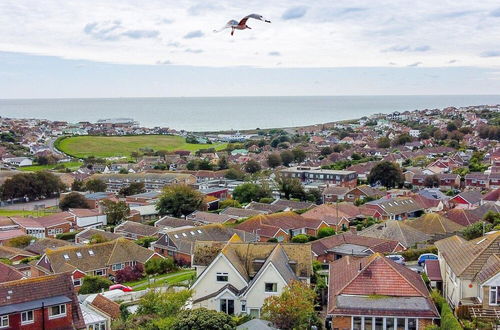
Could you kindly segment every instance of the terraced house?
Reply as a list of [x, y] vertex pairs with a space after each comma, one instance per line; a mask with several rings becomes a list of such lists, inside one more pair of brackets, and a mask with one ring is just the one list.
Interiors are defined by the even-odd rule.
[[162, 172], [152, 172], [121, 174], [96, 174], [90, 177], [92, 179], [99, 179], [105, 182], [107, 186], [107, 192], [117, 193], [120, 189], [129, 185], [134, 182], [139, 182], [144, 183], [147, 192], [154, 191], [161, 191], [165, 186], [175, 184], [196, 184], [196, 177], [190, 174], [186, 174], [173, 172], [168, 173]]
[[37, 266], [44, 268], [49, 272], [57, 274], [67, 272], [72, 273], [75, 289], [82, 285], [82, 278], [86, 275], [95, 275], [109, 278], [113, 278], [118, 270], [124, 269], [127, 266], [143, 265], [152, 258], [162, 258], [160, 255], [151, 250], [141, 247], [132, 241], [125, 238], [120, 238], [108, 242], [90, 245], [70, 246], [47, 251], [37, 263]]

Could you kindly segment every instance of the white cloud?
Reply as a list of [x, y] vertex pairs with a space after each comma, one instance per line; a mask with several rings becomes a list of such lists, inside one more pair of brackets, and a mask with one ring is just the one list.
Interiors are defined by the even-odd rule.
[[[354, 67], [401, 66], [419, 62], [419, 67], [437, 67], [449, 64], [450, 58], [464, 66], [499, 67], [497, 50], [491, 46], [498, 43], [500, 9], [497, 1], [456, 0], [452, 4], [426, 0], [411, 3], [379, 0], [375, 4], [368, 0], [272, 1], [257, 0], [252, 2], [238, 0], [210, 2], [161, 0], [123, 1], [104, 0], [97, 2], [81, 0], [68, 1], [46, 0], [42, 2], [35, 0], [1, 0], [0, 5], [0, 51], [40, 54], [65, 58], [115, 63], [152, 65], [166, 60], [177, 65], [217, 67], [235, 66], [276, 67], [276, 56], [268, 56], [279, 48], [280, 67]], [[239, 20], [243, 17], [254, 12], [270, 19], [272, 24], [251, 20], [247, 21], [252, 30], [236, 31], [232, 37], [229, 30], [217, 34], [211, 33], [231, 19]]]

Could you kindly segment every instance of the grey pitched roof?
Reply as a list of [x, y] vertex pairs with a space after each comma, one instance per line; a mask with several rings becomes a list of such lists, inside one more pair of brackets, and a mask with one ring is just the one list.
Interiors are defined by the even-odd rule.
[[271, 322], [265, 320], [257, 319], [251, 319], [251, 320], [240, 325], [236, 327], [236, 329], [241, 330], [277, 330], [277, 328], [273, 327]]
[[426, 242], [431, 239], [431, 236], [409, 226], [401, 221], [393, 220], [387, 220], [382, 223], [373, 225], [359, 232], [359, 235], [378, 238], [383, 238], [398, 241], [406, 247], [410, 247], [418, 243]]
[[237, 208], [233, 207], [229, 207], [220, 212], [220, 214], [222, 214], [240, 218], [244, 218], [254, 216], [260, 214], [267, 213], [264, 211], [255, 210], [249, 209]]

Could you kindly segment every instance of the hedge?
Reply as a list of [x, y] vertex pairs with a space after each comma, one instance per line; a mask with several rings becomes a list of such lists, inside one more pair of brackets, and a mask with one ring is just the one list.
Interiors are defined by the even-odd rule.
[[428, 253], [432, 253], [437, 254], [437, 249], [434, 245], [429, 247], [420, 249], [408, 249], [402, 252], [401, 254], [405, 259], [407, 261], [413, 261], [418, 260], [418, 259], [421, 254]]
[[433, 290], [431, 293], [432, 298], [436, 304], [440, 312], [441, 316], [441, 324], [439, 329], [455, 329], [459, 330], [463, 328], [457, 319], [454, 315], [450, 307], [446, 301], [437, 290]]
[[65, 240], [69, 241], [70, 240], [74, 240], [76, 235], [77, 233], [78, 235], [78, 231], [72, 231], [74, 232], [70, 232], [59, 234], [56, 235], [56, 239]]

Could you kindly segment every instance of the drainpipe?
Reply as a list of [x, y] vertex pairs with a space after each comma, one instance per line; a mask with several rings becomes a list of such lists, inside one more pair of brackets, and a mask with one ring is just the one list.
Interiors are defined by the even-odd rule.
[[44, 302], [42, 302], [42, 329], [45, 330], [45, 317], [44, 306]]

